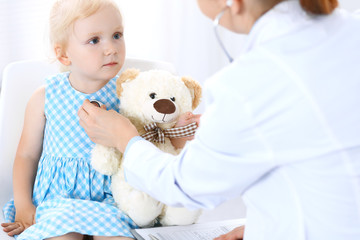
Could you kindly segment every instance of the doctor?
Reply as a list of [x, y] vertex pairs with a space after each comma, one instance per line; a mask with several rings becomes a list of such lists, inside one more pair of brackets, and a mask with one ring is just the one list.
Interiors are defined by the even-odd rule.
[[[310, 0], [292, 1], [270, 0], [198, 0], [199, 6], [205, 15], [232, 31], [249, 34], [245, 53], [206, 82], [205, 89], [205, 99], [207, 106], [194, 140], [188, 142], [179, 156], [174, 156], [160, 152], [153, 144], [139, 137], [135, 127], [125, 118], [114, 112], [94, 107], [87, 100], [78, 112], [81, 124], [94, 142], [116, 147], [125, 154], [124, 164], [127, 182], [169, 205], [193, 208], [213, 208], [231, 198], [242, 195], [247, 208], [247, 222], [244, 235], [245, 240], [360, 240], [360, 17], [335, 8], [338, 4], [337, 0]], [[242, 239], [242, 228], [218, 239]]]

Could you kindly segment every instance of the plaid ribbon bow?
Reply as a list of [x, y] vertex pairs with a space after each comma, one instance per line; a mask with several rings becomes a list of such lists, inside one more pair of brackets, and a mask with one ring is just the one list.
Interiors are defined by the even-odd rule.
[[144, 139], [150, 141], [154, 142], [165, 143], [165, 137], [172, 138], [177, 138], [193, 136], [197, 127], [196, 121], [192, 123], [185, 126], [173, 128], [165, 129], [164, 130], [158, 127], [156, 123], [152, 123], [144, 126], [146, 133], [141, 135]]

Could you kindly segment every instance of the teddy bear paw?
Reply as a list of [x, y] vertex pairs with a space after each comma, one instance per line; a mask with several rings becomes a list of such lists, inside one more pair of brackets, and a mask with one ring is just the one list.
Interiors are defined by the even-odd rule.
[[153, 226], [157, 218], [161, 213], [164, 206], [163, 204], [147, 195], [147, 194], [140, 192], [134, 191], [130, 194], [129, 199], [131, 199], [131, 204], [129, 201], [127, 205], [122, 207], [126, 207], [126, 211], [125, 211], [128, 215], [135, 223], [141, 227], [148, 227]]
[[161, 216], [160, 222], [163, 226], [180, 225], [186, 225], [195, 223], [198, 219], [201, 213], [201, 210], [190, 210], [183, 208], [178, 208], [166, 206], [166, 208]]

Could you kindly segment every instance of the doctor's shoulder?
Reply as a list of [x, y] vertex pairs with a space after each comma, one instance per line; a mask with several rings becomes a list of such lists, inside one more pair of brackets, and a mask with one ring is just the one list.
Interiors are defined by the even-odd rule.
[[283, 81], [286, 77], [286, 71], [276, 62], [270, 57], [268, 53], [260, 49], [255, 49], [237, 58], [229, 65], [219, 71], [205, 82], [205, 89], [211, 89], [211, 91], [216, 92], [221, 95], [230, 96], [240, 96], [244, 97], [268, 90], [273, 89], [275, 85], [279, 85], [279, 81]]

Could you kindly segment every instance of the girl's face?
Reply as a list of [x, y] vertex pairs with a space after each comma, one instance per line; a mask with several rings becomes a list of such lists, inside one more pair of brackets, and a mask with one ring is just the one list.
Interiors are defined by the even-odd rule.
[[69, 37], [68, 46], [66, 50], [66, 55], [70, 63], [71, 78], [78, 80], [107, 81], [115, 76], [119, 71], [123, 65], [125, 57], [125, 44], [123, 36], [123, 31], [122, 18], [118, 10], [110, 6], [102, 8], [94, 14], [86, 18], [78, 20], [74, 23], [73, 30]]

